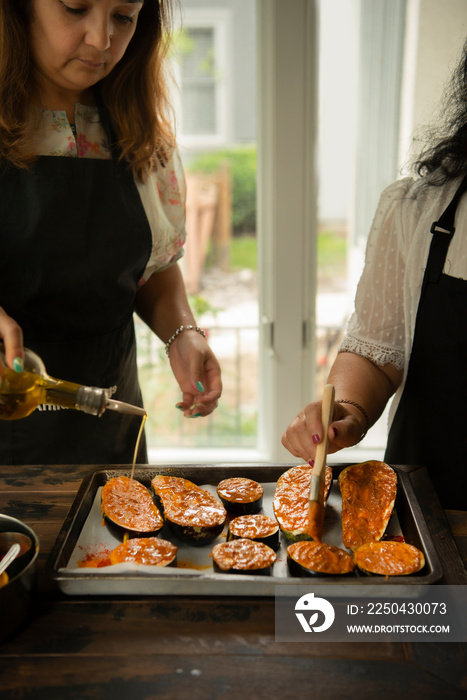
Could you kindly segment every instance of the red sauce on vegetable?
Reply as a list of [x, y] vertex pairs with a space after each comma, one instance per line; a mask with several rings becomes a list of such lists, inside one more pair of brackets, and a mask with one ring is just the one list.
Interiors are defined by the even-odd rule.
[[126, 562], [163, 567], [168, 565], [173, 562], [177, 553], [177, 547], [168, 541], [154, 537], [146, 537], [129, 539], [115, 548], [110, 554], [110, 563], [114, 564]]
[[183, 526], [200, 527], [210, 527], [223, 524], [226, 518], [226, 512], [219, 500], [208, 491], [199, 487], [187, 480], [177, 477], [155, 477], [152, 482], [154, 489], [161, 499], [163, 505], [165, 517], [173, 522]]
[[341, 472], [338, 481], [342, 496], [342, 522], [343, 542], [344, 546], [354, 550], [363, 544], [380, 540], [384, 533], [392, 513], [397, 491], [397, 477], [395, 471], [388, 465], [382, 462], [374, 461], [369, 461], [364, 463], [348, 467]]
[[241, 538], [245, 538], [254, 539], [262, 537], [266, 537], [275, 533], [278, 529], [278, 523], [272, 518], [262, 514], [250, 515], [240, 516], [232, 520], [229, 525], [229, 531], [234, 535]]
[[160, 529], [163, 525], [163, 519], [148, 490], [138, 481], [123, 476], [113, 478], [106, 482], [102, 490], [102, 508], [103, 514], [122, 527], [139, 532], [152, 532]]
[[343, 549], [334, 546], [319, 542], [307, 541], [301, 541], [287, 546], [287, 555], [296, 562], [305, 568], [319, 573], [334, 574], [347, 574], [351, 572], [355, 569], [355, 563], [351, 555]]
[[361, 546], [354, 553], [356, 564], [361, 569], [368, 572], [387, 576], [398, 575], [407, 575], [415, 573], [419, 571], [423, 568], [425, 561], [423, 553], [416, 547], [407, 543], [386, 541], [368, 543]]
[[268, 568], [276, 561], [276, 556], [273, 550], [265, 544], [247, 539], [239, 539], [219, 544], [214, 546], [210, 555], [222, 571], [237, 570], [256, 570]]
[[228, 501], [235, 503], [251, 503], [260, 499], [263, 494], [263, 488], [257, 481], [242, 477], [234, 477], [225, 479], [218, 484], [217, 489], [218, 495]]
[[180, 477], [176, 477], [161, 475], [154, 477], [151, 483], [155, 493], [160, 496], [163, 491], [168, 490], [174, 492], [179, 491], [198, 490], [199, 488], [196, 484], [187, 479]]
[[[286, 532], [294, 532], [307, 533], [310, 529], [309, 506], [309, 495], [311, 479], [313, 468], [308, 465], [301, 465], [289, 469], [280, 476], [277, 483], [273, 504], [274, 513], [282, 530]], [[324, 498], [326, 501], [332, 482], [332, 470], [329, 466], [325, 469], [325, 491]]]

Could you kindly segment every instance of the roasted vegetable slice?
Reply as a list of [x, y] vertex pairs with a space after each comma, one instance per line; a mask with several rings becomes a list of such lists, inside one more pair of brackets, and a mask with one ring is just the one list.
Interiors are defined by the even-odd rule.
[[262, 542], [276, 551], [279, 547], [279, 526], [275, 519], [262, 514], [253, 514], [251, 515], [245, 515], [235, 518], [230, 522], [227, 537], [228, 541], [236, 539], [246, 538], [256, 541]]
[[354, 550], [363, 544], [380, 540], [386, 529], [394, 507], [397, 489], [397, 477], [395, 471], [387, 464], [373, 460], [345, 468], [340, 474], [338, 480], [342, 497], [342, 530], [344, 546]]
[[242, 477], [233, 477], [224, 480], [219, 483], [217, 487], [217, 492], [224, 506], [228, 512], [234, 515], [245, 515], [258, 513], [261, 510], [263, 497], [263, 487], [257, 482], [248, 478]]
[[200, 488], [195, 483], [187, 479], [180, 477], [161, 475], [154, 477], [151, 483], [153, 489], [158, 497], [162, 492], [167, 490], [172, 492], [176, 492], [192, 490], [197, 490]]
[[222, 532], [227, 515], [223, 506], [217, 498], [208, 491], [199, 487], [194, 483], [180, 477], [170, 477], [159, 475], [152, 480], [152, 486], [163, 510], [164, 519], [174, 534], [181, 540], [194, 546], [200, 546], [210, 543]]
[[147, 488], [136, 480], [122, 476], [109, 479], [103, 487], [101, 498], [101, 505], [103, 516], [112, 529], [122, 536], [126, 532], [136, 536], [153, 536], [163, 528], [164, 521]]
[[[290, 468], [280, 476], [277, 482], [273, 504], [274, 513], [281, 529], [289, 541], [309, 540], [313, 538], [310, 531], [309, 506], [309, 494], [312, 471], [312, 467], [308, 465], [301, 465]], [[325, 502], [328, 497], [332, 482], [332, 468], [327, 465], [325, 473]]]
[[214, 561], [214, 570], [226, 573], [263, 575], [270, 574], [271, 567], [276, 560], [276, 556], [273, 550], [263, 543], [254, 541], [247, 539], [238, 539], [228, 542], [220, 543], [214, 546], [210, 555]]
[[162, 567], [174, 565], [176, 561], [177, 552], [177, 548], [172, 542], [154, 537], [142, 538], [129, 539], [115, 548], [110, 554], [110, 564], [127, 563], [134, 563]]
[[344, 550], [335, 546], [323, 543], [310, 541], [301, 541], [287, 546], [287, 562], [290, 573], [295, 576], [332, 575], [347, 575], [353, 573], [355, 568], [355, 563], [351, 555]]
[[359, 547], [354, 553], [355, 561], [358, 568], [366, 573], [377, 574], [388, 576], [401, 575], [410, 575], [418, 572], [425, 566], [425, 559], [423, 554], [419, 549], [412, 545], [403, 542], [383, 541], [378, 541], [365, 544]]

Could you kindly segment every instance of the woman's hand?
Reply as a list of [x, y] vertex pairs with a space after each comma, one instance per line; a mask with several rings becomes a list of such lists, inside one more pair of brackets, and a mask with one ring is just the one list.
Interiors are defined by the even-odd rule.
[[1, 306], [0, 309], [0, 337], [4, 341], [6, 362], [9, 367], [17, 371], [21, 371], [24, 357], [23, 336], [21, 328], [14, 319], [9, 316]]
[[[327, 381], [335, 386], [336, 398], [334, 405], [333, 418], [328, 431], [329, 445], [328, 452], [333, 453], [341, 449], [355, 445], [362, 439], [366, 432], [378, 419], [382, 413], [387, 402], [402, 381], [403, 372], [392, 365], [378, 366], [366, 358], [349, 352], [342, 352], [337, 355]], [[295, 456], [308, 462], [315, 459], [316, 445], [323, 440], [323, 428], [321, 418], [321, 400], [306, 406], [288, 426], [282, 439], [282, 444]], [[339, 404], [339, 399], [347, 402]], [[363, 407], [364, 413], [358, 407]]]
[[[282, 438], [282, 444], [296, 457], [307, 462], [311, 462], [315, 459], [316, 447], [324, 438], [321, 416], [322, 408], [322, 401], [316, 401], [306, 406], [288, 426]], [[335, 403], [331, 422], [328, 431], [328, 437], [329, 441], [328, 452], [333, 453], [341, 449], [355, 445], [361, 440], [367, 428], [365, 419], [358, 409], [348, 404]]]
[[178, 382], [182, 391], [182, 400], [176, 407], [183, 411], [185, 417], [195, 417], [209, 415], [217, 406], [222, 390], [221, 372], [218, 361], [203, 336], [194, 330], [184, 330], [169, 347], [169, 358], [174, 375]]

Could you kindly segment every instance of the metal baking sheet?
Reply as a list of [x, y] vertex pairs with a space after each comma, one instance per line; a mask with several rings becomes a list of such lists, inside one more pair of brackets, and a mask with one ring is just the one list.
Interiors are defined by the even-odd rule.
[[[358, 573], [352, 576], [294, 577], [287, 572], [286, 549], [289, 543], [282, 534], [277, 559], [270, 576], [214, 573], [210, 552], [215, 543], [225, 541], [227, 526], [214, 543], [200, 547], [193, 547], [177, 540], [165, 525], [158, 536], [171, 541], [178, 546], [177, 566], [164, 568], [123, 564], [98, 568], [83, 568], [78, 564], [109, 551], [120, 543], [103, 523], [100, 507], [100, 495], [103, 485], [111, 478], [118, 476], [130, 476], [131, 467], [97, 467], [90, 470], [84, 478], [50, 555], [47, 565], [48, 572], [66, 595], [220, 595], [273, 596], [280, 585], [309, 586], [311, 581], [332, 586], [354, 584], [369, 586], [428, 584], [436, 582], [442, 575], [442, 568], [410, 481], [410, 474], [396, 469], [398, 476], [398, 492], [395, 508], [386, 532], [390, 535], [403, 535], [408, 542], [424, 551], [426, 566], [416, 575], [395, 577], [369, 576]], [[245, 476], [261, 483], [264, 489], [262, 514], [273, 516], [272, 504], [277, 478], [294, 464], [270, 465], [220, 464], [214, 465], [136, 466], [134, 477], [148, 488], [154, 476], [160, 474], [184, 477], [215, 494], [217, 485], [223, 478]], [[325, 527], [323, 541], [343, 548], [340, 522], [341, 498], [336, 478], [346, 465], [333, 465], [334, 479], [326, 508]]]

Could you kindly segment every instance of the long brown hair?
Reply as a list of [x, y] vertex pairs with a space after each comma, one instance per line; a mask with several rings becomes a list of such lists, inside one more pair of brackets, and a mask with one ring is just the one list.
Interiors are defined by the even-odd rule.
[[[122, 153], [138, 179], [144, 182], [153, 164], [166, 161], [174, 147], [170, 100], [165, 71], [165, 60], [168, 48], [174, 0], [144, 0], [134, 35], [123, 57], [108, 76], [99, 83], [101, 99], [108, 110]], [[30, 146], [38, 125], [31, 101], [35, 93], [33, 80], [32, 59], [29, 46], [29, 20], [31, 0], [0, 0], [0, 165], [10, 164], [22, 168], [28, 168], [36, 157]]]

